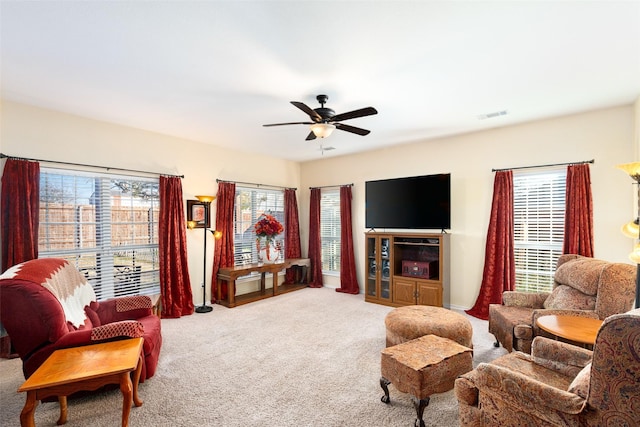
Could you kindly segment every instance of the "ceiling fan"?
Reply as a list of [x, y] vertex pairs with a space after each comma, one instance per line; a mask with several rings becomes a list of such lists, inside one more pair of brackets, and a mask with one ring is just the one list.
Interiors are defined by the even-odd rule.
[[320, 94], [316, 98], [322, 107], [313, 109], [301, 102], [291, 101], [292, 104], [307, 114], [311, 121], [303, 122], [293, 122], [269, 124], [264, 124], [265, 127], [301, 124], [306, 125], [310, 125], [311, 131], [306, 138], [307, 141], [316, 139], [316, 137], [321, 138], [325, 138], [329, 136], [335, 128], [363, 136], [369, 134], [369, 130], [364, 129], [344, 124], [340, 121], [377, 114], [377, 110], [372, 107], [367, 107], [336, 115], [334, 110], [324, 107], [329, 96]]

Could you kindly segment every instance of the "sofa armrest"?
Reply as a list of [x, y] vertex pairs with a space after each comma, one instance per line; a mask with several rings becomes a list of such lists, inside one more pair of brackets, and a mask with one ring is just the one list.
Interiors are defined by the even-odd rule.
[[476, 386], [474, 381], [475, 375], [474, 371], [469, 372], [460, 376], [455, 380], [454, 387], [456, 397], [459, 403], [465, 404], [469, 406], [478, 406], [478, 389]]
[[536, 309], [539, 308], [543, 308], [544, 302], [550, 294], [549, 292], [532, 293], [528, 292], [512, 291], [506, 291], [502, 293], [503, 305], [510, 306], [527, 307]]
[[540, 336], [534, 338], [531, 356], [536, 363], [568, 376], [575, 377], [585, 366], [591, 362], [593, 353], [592, 351], [573, 345], [559, 341], [557, 341], [544, 337]]
[[82, 329], [68, 332], [54, 343], [55, 349], [59, 349], [87, 345], [92, 344], [91, 339], [91, 333], [92, 329], [88, 328]]
[[481, 393], [486, 392], [498, 396], [503, 400], [509, 401], [518, 396], [527, 400], [527, 407], [533, 414], [537, 411], [543, 413], [551, 410], [567, 414], [578, 414], [583, 410], [586, 404], [586, 399], [564, 390], [553, 387], [522, 374], [497, 365], [482, 363], [476, 368], [477, 373], [476, 384]]

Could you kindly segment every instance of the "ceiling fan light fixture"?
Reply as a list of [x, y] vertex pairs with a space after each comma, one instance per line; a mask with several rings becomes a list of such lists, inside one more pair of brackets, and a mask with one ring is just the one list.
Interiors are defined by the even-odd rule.
[[321, 138], [325, 138], [331, 135], [331, 134], [336, 127], [335, 125], [327, 123], [317, 123], [310, 126], [311, 131], [313, 132], [316, 137]]

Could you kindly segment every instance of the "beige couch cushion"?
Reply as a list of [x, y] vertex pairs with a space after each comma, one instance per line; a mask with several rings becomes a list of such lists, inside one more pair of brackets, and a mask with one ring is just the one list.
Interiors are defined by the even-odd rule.
[[596, 305], [596, 296], [586, 294], [567, 285], [558, 285], [551, 293], [549, 297], [544, 301], [544, 309], [556, 309], [579, 310], [594, 310]]
[[599, 280], [603, 270], [610, 262], [585, 257], [568, 261], [558, 267], [554, 277], [556, 285], [567, 285], [588, 295], [597, 295]]

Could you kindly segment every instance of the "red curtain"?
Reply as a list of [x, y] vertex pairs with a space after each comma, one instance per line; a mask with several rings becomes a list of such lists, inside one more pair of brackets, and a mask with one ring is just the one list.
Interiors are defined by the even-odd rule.
[[569, 165], [567, 169], [566, 186], [566, 202], [564, 235], [563, 254], [577, 254], [592, 258], [594, 253], [593, 230], [593, 208], [590, 177], [590, 170], [588, 164], [580, 164], [578, 165]]
[[340, 210], [341, 232], [341, 244], [340, 261], [341, 265], [340, 272], [340, 288], [337, 288], [336, 291], [352, 294], [359, 294], [359, 285], [357, 280], [355, 262], [353, 237], [352, 228], [352, 195], [351, 186], [342, 186], [340, 189]]
[[322, 280], [321, 238], [320, 233], [320, 213], [321, 191], [319, 188], [313, 188], [312, 187], [310, 197], [309, 239], [309, 243], [308, 256], [311, 262], [311, 281], [308, 287], [319, 288], [323, 287]]
[[494, 190], [490, 221], [487, 234], [484, 269], [480, 291], [474, 306], [469, 310], [465, 310], [468, 314], [484, 320], [488, 320], [489, 304], [502, 304], [502, 292], [515, 289], [514, 231], [513, 197], [513, 171], [496, 171], [494, 182]]
[[[301, 248], [299, 228], [299, 222], [297, 202], [296, 193], [296, 189], [285, 189], [284, 195], [285, 223], [286, 227], [285, 234], [285, 258], [301, 258]], [[295, 283], [296, 270], [299, 267], [294, 267], [286, 270], [285, 283]]]
[[[221, 232], [221, 238], [215, 241], [215, 246], [211, 286], [211, 303], [217, 302], [217, 275], [220, 267], [229, 267], [234, 265], [234, 227], [235, 183], [225, 182], [219, 182], [216, 203], [216, 231]], [[226, 300], [228, 291], [228, 286], [226, 282], [221, 285], [221, 298]]]
[[2, 231], [2, 271], [16, 264], [38, 258], [39, 199], [39, 190], [40, 170], [39, 163], [10, 158], [6, 161], [2, 178], [1, 193], [1, 222], [0, 226]]
[[161, 176], [159, 180], [160, 204], [158, 232], [159, 232], [159, 253], [160, 283], [162, 299], [162, 317], [176, 318], [186, 315], [193, 314], [194, 310], [193, 298], [188, 268], [186, 242], [186, 221], [184, 212], [181, 179], [177, 177], [167, 177]]

